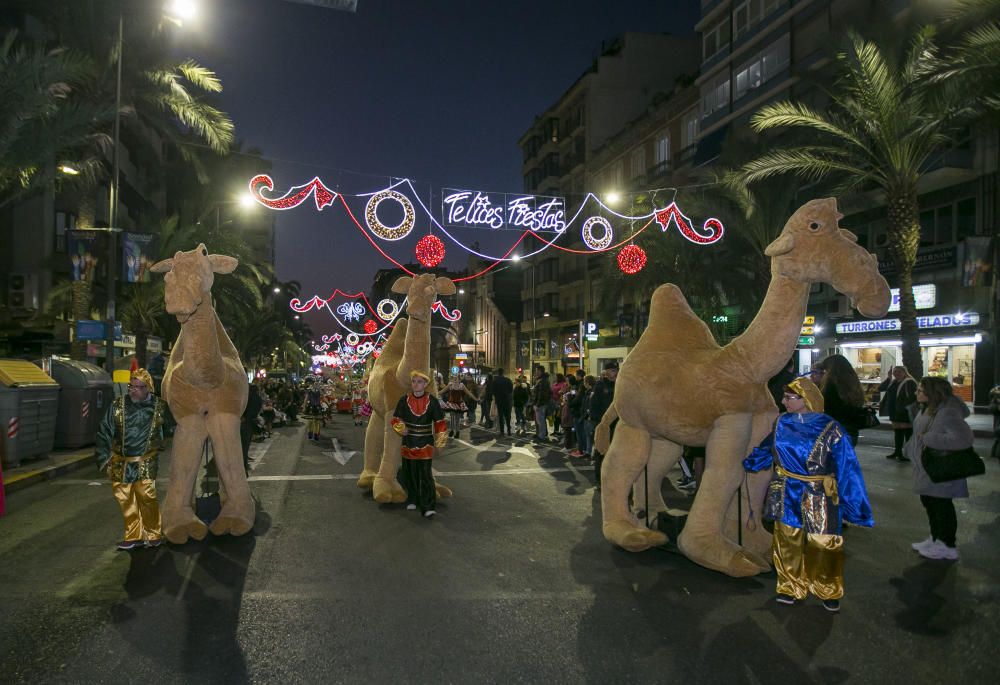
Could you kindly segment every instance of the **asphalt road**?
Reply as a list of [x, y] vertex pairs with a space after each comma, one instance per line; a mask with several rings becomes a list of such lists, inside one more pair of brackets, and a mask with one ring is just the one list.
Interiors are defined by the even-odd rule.
[[[927, 536], [924, 512], [910, 488], [909, 466], [884, 459], [891, 432], [866, 433], [859, 448], [876, 517], [875, 530], [847, 530], [847, 591], [840, 614], [829, 614], [816, 601], [790, 608], [773, 603], [774, 575], [736, 580], [699, 567], [678, 555], [658, 550], [632, 555], [604, 542], [590, 466], [556, 451], [503, 441], [476, 429], [434, 461], [441, 478], [457, 492], [430, 522], [397, 506], [379, 506], [355, 486], [363, 433], [340, 416], [325, 430], [325, 445], [306, 443], [302, 427], [279, 429], [272, 440], [256, 445], [252, 487], [261, 504], [253, 535], [118, 553], [121, 519], [107, 483], [74, 474], [10, 494], [7, 517], [0, 518], [0, 682], [285, 683], [872, 683], [995, 682], [992, 652], [1000, 637], [998, 590], [1000, 469], [992, 460], [986, 476], [971, 481], [972, 499], [958, 501], [960, 563], [921, 560], [908, 545]], [[670, 490], [670, 504], [684, 507], [686, 496]]]

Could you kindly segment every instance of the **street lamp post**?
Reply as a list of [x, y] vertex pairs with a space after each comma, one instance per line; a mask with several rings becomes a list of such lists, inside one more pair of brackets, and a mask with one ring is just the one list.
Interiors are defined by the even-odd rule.
[[122, 69], [124, 18], [123, 9], [119, 8], [119, 17], [116, 50], [116, 88], [115, 113], [113, 128], [112, 173], [109, 192], [109, 219], [107, 265], [107, 312], [106, 335], [106, 368], [113, 378], [114, 372], [114, 353], [116, 306], [116, 233], [119, 229], [116, 225], [118, 221], [120, 158], [120, 116], [122, 89]]

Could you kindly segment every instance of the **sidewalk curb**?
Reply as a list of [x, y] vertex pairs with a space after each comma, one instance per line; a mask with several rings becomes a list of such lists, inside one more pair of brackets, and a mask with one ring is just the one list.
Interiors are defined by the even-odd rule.
[[80, 470], [89, 466], [93, 468], [96, 466], [96, 454], [83, 454], [76, 458], [71, 459], [61, 464], [46, 467], [24, 473], [4, 477], [4, 489], [8, 494], [28, 487], [37, 483], [56, 478], [70, 472]]
[[[973, 428], [973, 433], [975, 438], [984, 438], [986, 439], [995, 437], [993, 431], [988, 429]], [[874, 430], [891, 431], [892, 427], [890, 423], [884, 422], [873, 428], [861, 428], [862, 433], [867, 430]]]

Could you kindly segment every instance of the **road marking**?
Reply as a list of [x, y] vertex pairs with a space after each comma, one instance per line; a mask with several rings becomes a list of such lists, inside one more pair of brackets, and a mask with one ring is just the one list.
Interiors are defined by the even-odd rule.
[[334, 451], [325, 451], [321, 453], [325, 456], [332, 457], [342, 466], [345, 466], [348, 461], [358, 452], [356, 451], [343, 452], [340, 447], [339, 442], [336, 438], [332, 438], [332, 442]]

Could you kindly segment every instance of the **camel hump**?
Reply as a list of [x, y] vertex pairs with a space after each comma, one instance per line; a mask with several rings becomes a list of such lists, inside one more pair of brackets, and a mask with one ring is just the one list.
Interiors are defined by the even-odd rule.
[[647, 331], [655, 336], [657, 349], [663, 349], [667, 346], [677, 346], [683, 349], [719, 349], [718, 345], [708, 326], [692, 310], [680, 288], [673, 284], [668, 283], [660, 286], [655, 290], [651, 299], [649, 324]]

